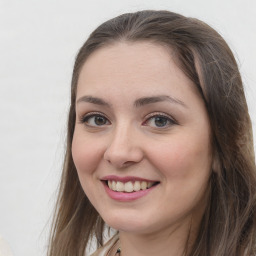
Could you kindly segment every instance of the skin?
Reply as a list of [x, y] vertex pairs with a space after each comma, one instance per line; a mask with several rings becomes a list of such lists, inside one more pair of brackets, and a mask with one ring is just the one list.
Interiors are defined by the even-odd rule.
[[[192, 244], [196, 236], [206, 204], [209, 186], [209, 178], [211, 174], [212, 154], [210, 139], [211, 133], [208, 117], [204, 103], [193, 84], [176, 65], [168, 49], [156, 44], [146, 42], [134, 43], [121, 42], [95, 51], [86, 61], [81, 71], [78, 82], [76, 111], [77, 115], [72, 146], [72, 153], [82, 187], [93, 205], [108, 225], [119, 230], [122, 249], [122, 255], [131, 255], [135, 256], [144, 255], [182, 255], [186, 244]], [[115, 175], [120, 177], [133, 176], [160, 182], [148, 194], [138, 199], [127, 202], [120, 202], [109, 197], [105, 190], [101, 179], [107, 175]], [[134, 102], [140, 98], [165, 95], [173, 99], [135, 106]], [[104, 100], [109, 106], [82, 101], [83, 96], [92, 96]], [[95, 111], [103, 116], [103, 123], [95, 122]], [[160, 128], [156, 118], [160, 114], [166, 116], [159, 119], [165, 125]], [[89, 118], [84, 118], [89, 113], [93, 115]]]

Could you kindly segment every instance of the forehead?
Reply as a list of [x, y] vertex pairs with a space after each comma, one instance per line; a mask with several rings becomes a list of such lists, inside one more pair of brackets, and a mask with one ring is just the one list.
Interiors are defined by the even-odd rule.
[[[82, 71], [85, 69], [91, 72], [95, 71], [93, 65], [98, 65], [97, 70], [102, 72], [104, 71], [108, 72], [110, 70], [114, 67], [115, 71], [121, 70], [124, 71], [129, 72], [129, 70], [133, 71], [132, 69], [136, 64], [136, 68], [141, 70], [142, 69], [153, 68], [157, 71], [157, 66], [166, 62], [172, 61], [172, 58], [170, 49], [164, 46], [149, 42], [142, 41], [142, 42], [125, 42], [117, 42], [100, 48], [95, 51], [88, 57], [83, 66]], [[99, 69], [104, 66], [104, 70]], [[164, 68], [163, 64], [161, 68]]]
[[171, 49], [161, 45], [149, 42], [120, 42], [98, 49], [89, 56], [82, 68], [79, 76], [78, 83], [77, 94], [86, 93], [106, 93], [110, 90], [122, 93], [122, 92], [126, 93], [132, 90], [138, 94], [142, 93], [161, 94], [165, 93], [167, 89], [174, 92], [176, 88], [182, 94], [187, 90], [191, 93], [195, 92], [195, 86], [191, 80], [186, 76], [176, 64], [178, 62], [174, 58]]

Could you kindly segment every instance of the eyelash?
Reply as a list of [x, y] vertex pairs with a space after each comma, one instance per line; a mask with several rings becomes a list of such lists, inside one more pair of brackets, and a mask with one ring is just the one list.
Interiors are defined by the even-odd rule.
[[[148, 115], [146, 116], [146, 120], [141, 124], [144, 126], [148, 125], [146, 124], [148, 123], [155, 118], [164, 118], [169, 123], [166, 125], [163, 126], [165, 127], [159, 127], [155, 126], [154, 128], [159, 129], [164, 129], [170, 127], [170, 126], [178, 124], [176, 120], [168, 115], [160, 112], [155, 112]], [[89, 127], [100, 127], [105, 125], [106, 124], [100, 125], [91, 125], [87, 122], [91, 119], [89, 118], [98, 117], [103, 118], [107, 122], [110, 124], [110, 122], [107, 117], [103, 114], [99, 112], [91, 112], [85, 115], [80, 118], [80, 123], [84, 124]]]
[[96, 126], [95, 126], [88, 124], [89, 119], [93, 117], [99, 117], [103, 118], [109, 122], [110, 123], [108, 120], [108, 118], [103, 114], [99, 112], [91, 112], [85, 115], [80, 118], [80, 123], [87, 125], [85, 126], [94, 127], [98, 127]]
[[155, 126], [154, 128], [159, 129], [163, 129], [168, 128], [173, 125], [176, 125], [177, 123], [175, 119], [166, 114], [164, 114], [160, 112], [155, 112], [153, 113], [152, 113], [146, 116], [146, 121], [144, 121], [142, 125], [144, 125], [148, 123], [155, 118], [164, 118], [168, 123], [168, 125], [164, 125], [164, 127], [159, 127]]

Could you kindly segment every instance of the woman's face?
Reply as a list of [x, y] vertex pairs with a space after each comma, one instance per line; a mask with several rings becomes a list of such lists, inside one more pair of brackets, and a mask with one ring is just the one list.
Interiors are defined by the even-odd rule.
[[162, 46], [144, 42], [140, 43], [119, 43], [97, 50], [87, 59], [80, 73], [77, 90], [76, 109], [76, 121], [72, 147], [73, 158], [83, 190], [91, 202], [107, 224], [116, 229], [131, 232], [144, 233], [155, 232], [193, 221], [199, 221], [205, 208], [205, 204], [211, 170], [211, 163], [210, 126], [206, 110], [203, 101], [197, 92], [194, 85], [175, 64], [169, 51]]

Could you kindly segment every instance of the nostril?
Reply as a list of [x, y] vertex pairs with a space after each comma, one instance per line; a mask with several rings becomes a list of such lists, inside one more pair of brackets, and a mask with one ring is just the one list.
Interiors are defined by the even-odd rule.
[[123, 166], [127, 166], [131, 165], [135, 163], [135, 161], [127, 161], [123, 163]]
[[127, 167], [135, 163], [138, 163], [142, 161], [144, 154], [142, 150], [139, 145], [134, 145], [131, 143], [124, 143], [120, 144], [120, 142], [117, 146], [117, 142], [114, 142], [106, 148], [103, 158], [110, 164], [118, 168], [122, 168]]

